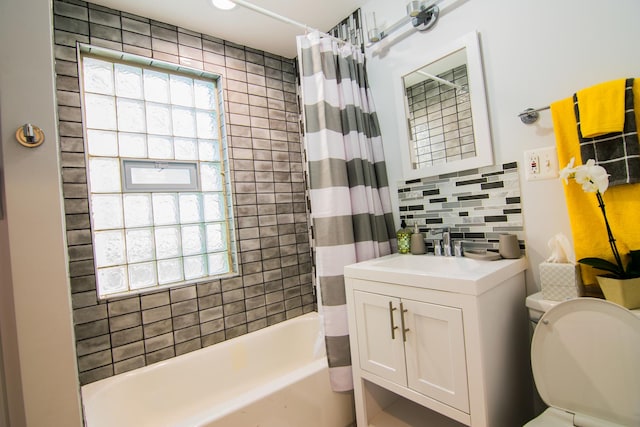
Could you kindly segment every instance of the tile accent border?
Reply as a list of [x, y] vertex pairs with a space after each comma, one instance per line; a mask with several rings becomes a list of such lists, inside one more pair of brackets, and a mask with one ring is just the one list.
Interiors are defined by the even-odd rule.
[[525, 251], [523, 218], [520, 196], [520, 186], [517, 162], [432, 177], [407, 181], [399, 184], [398, 189], [400, 216], [411, 227], [417, 222], [420, 231], [427, 236], [428, 251], [433, 253], [433, 241], [428, 238], [427, 231], [446, 227], [450, 229], [452, 240], [463, 240], [467, 248], [498, 250], [498, 236], [505, 233], [516, 234], [520, 243], [521, 251]]
[[[316, 309], [313, 285], [297, 99], [295, 61], [145, 18], [78, 0], [54, 0], [54, 46], [60, 146], [73, 314], [80, 383], [84, 384], [135, 369], [232, 338]], [[76, 46], [78, 42], [145, 56], [223, 75], [225, 109], [241, 276], [103, 301], [97, 301], [89, 215]]]

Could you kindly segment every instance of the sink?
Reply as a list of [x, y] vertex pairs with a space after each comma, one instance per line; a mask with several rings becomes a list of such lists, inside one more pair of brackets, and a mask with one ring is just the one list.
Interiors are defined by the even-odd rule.
[[487, 261], [461, 257], [450, 257], [427, 255], [408, 255], [394, 254], [346, 266], [344, 272], [346, 277], [383, 282], [396, 283], [419, 287], [473, 295], [478, 295], [487, 291], [496, 285], [513, 276], [522, 272], [526, 269], [526, 261], [524, 257], [517, 259], [503, 259], [492, 261]]

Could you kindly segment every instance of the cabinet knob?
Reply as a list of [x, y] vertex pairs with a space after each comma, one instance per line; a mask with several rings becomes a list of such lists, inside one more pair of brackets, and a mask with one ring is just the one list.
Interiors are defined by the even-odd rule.
[[395, 339], [395, 331], [398, 327], [394, 325], [394, 320], [393, 313], [396, 309], [391, 301], [389, 301], [389, 313], [390, 317], [391, 335], [391, 339]]

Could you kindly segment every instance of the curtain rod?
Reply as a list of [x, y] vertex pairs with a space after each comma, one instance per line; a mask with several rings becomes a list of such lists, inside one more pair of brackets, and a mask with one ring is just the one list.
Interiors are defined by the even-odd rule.
[[338, 42], [345, 43], [347, 42], [338, 38], [302, 23], [259, 6], [253, 4], [245, 0], [231, 0], [235, 3], [241, 6], [254, 11], [275, 19], [298, 27], [311, 32], [318, 32], [321, 36], [328, 37]]
[[418, 70], [417, 73], [427, 77], [435, 81], [445, 85], [461, 91], [465, 90], [463, 86], [459, 84], [454, 83], [447, 80], [431, 74], [426, 72], [422, 70]]

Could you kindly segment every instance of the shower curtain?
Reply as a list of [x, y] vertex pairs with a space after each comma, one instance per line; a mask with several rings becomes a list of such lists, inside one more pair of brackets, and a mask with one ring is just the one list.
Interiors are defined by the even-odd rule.
[[343, 270], [343, 266], [391, 253], [396, 240], [385, 164], [378, 122], [367, 81], [363, 54], [359, 49], [347, 43], [340, 46], [336, 41], [315, 32], [297, 38], [303, 114], [305, 134], [304, 138], [307, 160], [317, 282], [319, 286], [319, 302], [324, 321], [325, 339], [332, 388], [336, 391], [347, 391], [353, 389]]

